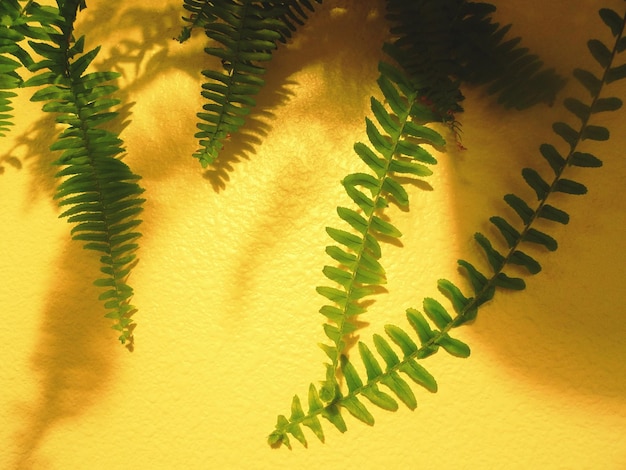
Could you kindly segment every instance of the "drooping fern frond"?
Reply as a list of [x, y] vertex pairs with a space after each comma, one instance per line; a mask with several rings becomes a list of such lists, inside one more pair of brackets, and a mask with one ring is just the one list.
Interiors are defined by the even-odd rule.
[[206, 167], [215, 160], [226, 139], [244, 124], [245, 117], [256, 104], [254, 97], [264, 85], [262, 75], [266, 72], [263, 63], [269, 61], [280, 37], [285, 24], [278, 18], [285, 10], [269, 1], [235, 0], [222, 0], [203, 3], [201, 12], [209, 21], [203, 26], [207, 36], [222, 47], [205, 47], [206, 53], [221, 60], [224, 70], [220, 71], [208, 69], [201, 72], [209, 80], [202, 85], [202, 94], [209, 102], [202, 107], [204, 111], [197, 114], [200, 121], [197, 125], [199, 131], [194, 136], [199, 139], [200, 148], [192, 155], [199, 159], [202, 166]]
[[552, 103], [558, 90], [562, 88], [564, 81], [551, 69], [544, 69], [542, 62], [525, 48], [519, 47], [520, 38], [504, 40], [511, 25], [502, 26], [492, 21], [491, 15], [497, 8], [488, 3], [459, 0], [417, 0], [410, 2], [399, 0], [387, 0], [387, 17], [392, 22], [391, 33], [396, 37], [388, 51], [417, 82], [424, 84], [423, 92], [437, 112], [444, 118], [447, 114], [462, 111], [461, 102], [464, 98], [460, 88], [462, 82], [484, 85], [489, 84], [488, 93], [498, 95], [498, 101], [508, 108], [523, 109], [540, 102]]
[[22, 86], [23, 80], [17, 71], [23, 66], [28, 67], [33, 63], [29, 53], [20, 44], [28, 38], [35, 39], [46, 39], [52, 30], [49, 25], [57, 19], [56, 11], [53, 7], [42, 6], [35, 2], [29, 1], [23, 6], [16, 0], [5, 0], [0, 3], [0, 136], [4, 136], [12, 124], [11, 105], [11, 99], [17, 95], [12, 90]]
[[589, 93], [592, 98], [586, 102], [568, 97], [563, 104], [581, 124], [576, 129], [566, 122], [558, 122], [553, 125], [554, 132], [565, 141], [567, 151], [561, 152], [551, 144], [540, 145], [540, 152], [554, 173], [549, 183], [537, 170], [527, 168], [522, 171], [523, 178], [538, 197], [533, 209], [522, 197], [508, 193], [503, 199], [518, 215], [521, 222], [512, 223], [497, 215], [489, 219], [501, 235], [507, 248], [503, 254], [484, 234], [477, 233], [475, 239], [485, 254], [492, 271], [488, 276], [466, 260], [458, 260], [463, 272], [473, 289], [473, 296], [467, 296], [453, 283], [444, 279], [438, 280], [438, 289], [451, 301], [452, 311], [432, 297], [423, 300], [423, 313], [415, 309], [407, 309], [406, 314], [412, 333], [394, 325], [387, 325], [384, 330], [391, 342], [380, 335], [374, 335], [373, 341], [376, 352], [384, 360], [384, 366], [364, 342], [359, 343], [360, 360], [366, 372], [366, 380], [359, 374], [355, 363], [342, 354], [340, 358], [340, 370], [346, 382], [347, 390], [337, 390], [334, 399], [329, 402], [323, 399], [324, 382], [319, 390], [311, 383], [308, 394], [308, 411], [304, 410], [298, 395], [294, 396], [289, 418], [280, 414], [274, 431], [268, 436], [268, 443], [273, 447], [290, 446], [289, 434], [306, 446], [307, 442], [302, 426], [308, 426], [323, 443], [324, 437], [320, 416], [326, 419], [342, 432], [348, 429], [341, 411], [345, 409], [358, 419], [370, 425], [374, 424], [374, 418], [364, 403], [363, 397], [377, 407], [392, 411], [398, 409], [398, 399], [411, 409], [415, 408], [417, 400], [405, 377], [432, 392], [437, 390], [436, 380], [419, 361], [437, 352], [440, 347], [456, 357], [468, 357], [471, 349], [463, 342], [449, 335], [451, 330], [474, 319], [480, 306], [492, 299], [497, 289], [523, 290], [526, 284], [522, 278], [509, 276], [505, 271], [512, 265], [522, 265], [531, 275], [541, 271], [541, 264], [523, 250], [527, 244], [537, 244], [551, 251], [557, 250], [557, 242], [551, 235], [536, 228], [538, 219], [567, 225], [569, 218], [567, 212], [547, 202], [554, 193], [581, 195], [588, 191], [583, 183], [564, 177], [568, 167], [592, 168], [601, 167], [602, 161], [584, 148], [586, 141], [603, 141], [609, 138], [609, 129], [589, 123], [595, 114], [621, 109], [623, 103], [620, 98], [602, 96], [605, 85], [626, 78], [626, 64], [616, 65], [618, 56], [626, 50], [626, 14], [622, 16], [610, 9], [600, 9], [600, 16], [616, 39], [612, 49], [597, 39], [588, 41], [588, 48], [602, 71], [601, 75], [578, 68], [572, 74]]
[[405, 208], [409, 203], [408, 194], [400, 182], [402, 176], [423, 177], [433, 174], [425, 164], [436, 164], [436, 159], [422, 145], [442, 146], [446, 143], [437, 132], [424, 125], [437, 120], [434, 114], [418, 100], [418, 94], [412, 85], [399, 70], [385, 62], [380, 62], [378, 84], [388, 106], [371, 97], [371, 109], [378, 124], [366, 117], [366, 128], [369, 144], [356, 143], [354, 149], [359, 158], [369, 167], [370, 172], [350, 174], [342, 182], [346, 192], [358, 208], [338, 207], [337, 213], [351, 231], [329, 227], [325, 230], [338, 245], [326, 246], [326, 252], [339, 266], [326, 265], [322, 272], [338, 286], [320, 286], [316, 291], [332, 302], [319, 310], [329, 320], [323, 327], [332, 345], [322, 345], [331, 362], [327, 369], [332, 372], [322, 391], [323, 399], [331, 402], [338, 388], [334, 373], [339, 364], [339, 359], [346, 347], [346, 337], [357, 330], [353, 320], [367, 310], [362, 303], [363, 298], [372, 295], [386, 282], [385, 271], [379, 262], [381, 248], [377, 238], [384, 237], [396, 238], [401, 236], [401, 232], [383, 216], [382, 211], [393, 201]]
[[122, 142], [115, 133], [100, 127], [118, 114], [110, 109], [120, 101], [109, 96], [118, 88], [109, 82], [120, 74], [113, 72], [85, 72], [99, 51], [99, 47], [84, 53], [84, 36], [74, 41], [73, 26], [78, 9], [85, 8], [84, 2], [77, 0], [58, 0], [60, 15], [48, 42], [29, 41], [30, 47], [43, 58], [29, 66], [29, 70], [38, 73], [25, 82], [23, 86], [44, 86], [33, 94], [32, 101], [44, 101], [43, 111], [58, 113], [56, 121], [67, 126], [50, 149], [62, 151], [61, 156], [53, 163], [63, 168], [55, 176], [62, 179], [55, 196], [64, 211], [60, 216], [74, 224], [71, 233], [73, 239], [86, 242], [84, 248], [102, 253], [100, 270], [104, 276], [93, 283], [106, 289], [99, 297], [107, 310], [106, 317], [114, 320], [113, 328], [120, 332], [119, 340], [132, 349], [134, 325], [130, 316], [137, 310], [129, 302], [133, 291], [126, 281], [137, 260], [135, 252], [138, 247], [136, 240], [141, 236], [136, 227], [142, 222], [135, 217], [141, 212], [144, 200], [139, 197], [144, 190], [136, 183], [139, 179], [119, 157], [123, 153]]

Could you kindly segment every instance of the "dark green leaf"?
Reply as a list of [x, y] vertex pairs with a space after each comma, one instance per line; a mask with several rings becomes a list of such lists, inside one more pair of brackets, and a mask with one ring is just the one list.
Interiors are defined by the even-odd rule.
[[524, 266], [532, 274], [536, 274], [541, 271], [541, 266], [535, 259], [523, 252], [516, 249], [511, 255], [509, 259], [510, 263]]
[[458, 287], [448, 280], [446, 279], [439, 279], [437, 282], [438, 288], [452, 303], [454, 309], [457, 314], [463, 315], [467, 314], [466, 309], [471, 299], [466, 298]]
[[497, 251], [492, 246], [490, 242], [483, 234], [479, 233], [475, 233], [474, 237], [477, 242], [484, 250], [488, 260], [494, 272], [498, 272], [502, 267], [504, 263], [504, 256]]
[[381, 75], [377, 82], [387, 102], [393, 111], [397, 115], [401, 115], [407, 113], [407, 104], [405, 100], [401, 97], [396, 88], [389, 79], [385, 75]]
[[565, 160], [559, 153], [553, 145], [547, 144], [542, 144], [540, 147], [540, 152], [548, 162], [555, 173], [555, 174], [559, 174], [565, 164]]
[[377, 120], [384, 130], [390, 135], [396, 135], [399, 130], [398, 124], [389, 114], [382, 103], [372, 96], [370, 99], [371, 103], [371, 108]]
[[502, 288], [506, 289], [515, 290], [523, 290], [526, 286], [524, 281], [520, 278], [512, 278], [508, 276], [505, 273], [499, 272], [495, 279], [495, 285]]
[[524, 179], [528, 184], [535, 192], [537, 196], [538, 200], [543, 200], [547, 195], [551, 186], [538, 174], [538, 172], [531, 168], [524, 168], [522, 171], [522, 175]]
[[326, 227], [326, 231], [331, 238], [337, 242], [357, 252], [361, 249], [363, 242], [362, 238], [343, 230]]
[[389, 194], [394, 197], [398, 204], [404, 207], [408, 206], [409, 202], [409, 198], [407, 193], [405, 189], [396, 181], [392, 178], [388, 176], [384, 179], [382, 189]]
[[569, 215], [565, 212], [549, 204], [545, 204], [540, 210], [538, 214], [539, 217], [543, 218], [564, 224], [567, 224], [569, 221]]
[[368, 118], [366, 118], [366, 132], [370, 141], [376, 150], [386, 158], [390, 156], [392, 148], [390, 141], [384, 136], [380, 132], [372, 121]]
[[324, 275], [331, 280], [336, 282], [341, 285], [345, 288], [352, 282], [352, 274], [339, 268], [331, 266], [324, 266], [323, 271]]
[[563, 122], [557, 122], [552, 125], [554, 131], [566, 141], [570, 146], [570, 147], [574, 147], [579, 138], [579, 133], [575, 131], [572, 127], [567, 124]]
[[510, 248], [514, 246], [519, 241], [520, 233], [516, 229], [503, 218], [498, 216], [494, 216], [489, 219], [498, 229], [502, 235], [505, 239], [507, 243]]
[[371, 218], [371, 225], [372, 229], [384, 235], [395, 238], [398, 238], [402, 236], [402, 233], [390, 223], [386, 221], [375, 215]]
[[574, 195], [582, 195], [587, 193], [587, 188], [582, 184], [572, 180], [566, 179], [559, 179], [555, 187], [555, 190], [561, 192]]
[[346, 357], [342, 355], [341, 358], [341, 369], [347, 385], [350, 392], [351, 393], [360, 388], [363, 387], [363, 383], [356, 370], [354, 367]]
[[394, 159], [391, 162], [390, 166], [390, 170], [397, 173], [410, 174], [420, 177], [424, 177], [432, 175], [433, 172], [427, 167], [423, 165], [411, 162]]
[[556, 240], [550, 236], [536, 229], [532, 228], [526, 232], [524, 237], [524, 241], [540, 244], [546, 247], [550, 251], [554, 251], [558, 248], [558, 244]]
[[330, 405], [323, 409], [321, 413], [323, 417], [333, 424], [340, 432], [344, 433], [348, 429], [337, 405]]
[[358, 156], [374, 171], [376, 175], [380, 178], [386, 173], [386, 164], [385, 160], [379, 157], [366, 145], [359, 142], [354, 145], [354, 149]]
[[600, 167], [603, 165], [602, 161], [593, 155], [588, 153], [578, 152], [574, 152], [570, 159], [570, 164], [575, 166], [584, 167]]
[[359, 214], [353, 210], [341, 206], [337, 208], [337, 212], [339, 216], [356, 230], [364, 235], [368, 229], [368, 224], [366, 220]]
[[528, 206], [524, 200], [513, 194], [508, 194], [503, 197], [506, 203], [511, 207], [512, 207], [522, 220], [525, 224], [529, 224], [535, 212]]
[[475, 293], [477, 295], [481, 294], [479, 299], [475, 301], [477, 307], [483, 303], [492, 299], [494, 294], [494, 290], [491, 286], [487, 291], [483, 292], [484, 289], [488, 281], [486, 277], [481, 273], [470, 263], [464, 260], [460, 259], [456, 262], [466, 270]]

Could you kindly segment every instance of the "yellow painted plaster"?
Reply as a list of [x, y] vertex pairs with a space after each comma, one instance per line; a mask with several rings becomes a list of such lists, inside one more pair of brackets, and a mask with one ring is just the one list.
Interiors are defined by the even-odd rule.
[[[126, 162], [141, 176], [146, 191], [141, 260], [130, 278], [138, 308], [135, 351], [131, 354], [118, 344], [91, 283], [97, 273], [97, 257], [69, 240], [69, 228], [51, 199], [55, 183], [51, 166], [52, 121], [24, 96], [17, 100], [15, 129], [0, 142], [3, 173], [0, 177], [2, 273], [0, 339], [0, 469], [376, 469], [434, 468], [500, 469], [626, 469], [626, 292], [624, 288], [626, 201], [622, 194], [626, 177], [624, 111], [606, 118], [614, 136], [609, 143], [592, 146], [605, 163], [602, 169], [570, 172], [589, 187], [588, 196], [558, 198], [558, 203], [573, 216], [570, 225], [550, 229], [561, 245], [556, 253], [535, 252], [545, 270], [529, 280], [526, 292], [499, 294], [459, 336], [472, 346], [472, 357], [464, 361], [440, 354], [426, 361], [441, 387], [436, 395], [417, 390], [418, 410], [390, 413], [371, 408], [377, 421], [373, 429], [347, 416], [349, 431], [343, 436], [327, 424], [325, 445], [309, 434], [309, 448], [270, 450], [265, 441], [279, 413], [288, 414], [292, 395], [306, 396], [308, 384], [323, 378], [321, 298], [313, 289], [325, 282], [320, 270], [327, 261], [325, 225], [338, 225], [335, 206], [347, 200], [338, 181], [349, 172], [364, 169], [352, 151], [353, 142], [366, 139], [363, 122], [375, 84], [379, 45], [384, 37], [383, 1], [326, 1], [292, 44], [277, 51], [256, 109], [241, 136], [233, 136], [216, 167], [204, 172], [193, 158], [195, 113], [201, 106], [199, 68], [218, 65], [206, 60], [201, 36], [182, 46], [175, 42], [182, 12], [178, 0], [131, 3], [118, 0], [90, 0], [79, 21], [89, 47], [104, 44], [96, 65], [121, 71]], [[383, 261], [389, 275], [388, 294], [378, 297], [364, 320], [371, 324], [360, 333], [366, 342], [388, 322], [404, 326], [403, 310], [436, 293], [437, 278], [457, 279], [456, 258], [481, 259], [471, 237], [476, 230], [492, 234], [487, 218], [507, 210], [500, 197], [508, 191], [530, 196], [519, 174], [524, 165], [542, 166], [537, 148], [542, 141], [556, 142], [549, 125], [565, 116], [561, 107], [539, 107], [519, 113], [502, 110], [479, 90], [470, 89], [462, 119], [464, 151], [443, 155], [428, 185], [410, 187], [411, 210], [389, 212], [404, 235], [401, 246], [385, 246]], [[591, 66], [584, 50], [589, 31], [608, 40], [595, 12], [600, 6], [625, 7], [618, 0], [552, 1], [497, 1], [500, 22], [514, 22], [514, 32], [565, 75], [575, 66]], [[571, 80], [565, 92], [584, 96]], [[626, 86], [612, 88], [625, 97]]]

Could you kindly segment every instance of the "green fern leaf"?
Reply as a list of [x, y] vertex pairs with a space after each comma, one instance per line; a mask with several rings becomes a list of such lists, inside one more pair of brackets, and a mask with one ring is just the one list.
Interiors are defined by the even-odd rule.
[[120, 158], [122, 141], [115, 134], [98, 126], [117, 115], [109, 109], [120, 101], [107, 97], [118, 88], [106, 82], [118, 76], [114, 73], [84, 73], [98, 53], [99, 47], [81, 55], [84, 45], [84, 37], [73, 43], [67, 40], [72, 34], [76, 10], [82, 6], [82, 2], [67, 2], [62, 9], [63, 19], [58, 26], [60, 33], [49, 35], [56, 43], [31, 43], [35, 51], [46, 58], [34, 64], [31, 69], [46, 70], [27, 81], [25, 86], [45, 86], [33, 94], [32, 101], [47, 101], [43, 107], [44, 111], [59, 113], [56, 120], [67, 125], [50, 150], [63, 152], [54, 164], [62, 167], [55, 176], [61, 179], [55, 197], [64, 211], [60, 214], [73, 224], [71, 235], [73, 239], [86, 242], [84, 248], [100, 252], [101, 273], [105, 276], [93, 283], [106, 289], [99, 297], [107, 311], [105, 316], [114, 320], [113, 328], [120, 332], [120, 341], [132, 349], [134, 324], [130, 318], [137, 309], [129, 303], [133, 290], [126, 282], [132, 268], [137, 262], [135, 252], [138, 246], [134, 241], [141, 236], [137, 229], [140, 222], [136, 217], [142, 210], [143, 199], [139, 197], [144, 190], [136, 183], [139, 179]]
[[229, 135], [236, 132], [245, 122], [245, 117], [256, 104], [254, 97], [265, 84], [262, 75], [266, 72], [262, 64], [270, 60], [277, 41], [280, 37], [285, 24], [277, 17], [283, 10], [273, 2], [245, 0], [224, 1], [187, 4], [192, 12], [190, 19], [192, 26], [188, 26], [181, 34], [181, 39], [185, 39], [196, 22], [204, 27], [206, 35], [222, 47], [205, 47], [206, 53], [220, 59], [224, 66], [224, 71], [205, 70], [201, 73], [209, 80], [202, 85], [202, 95], [210, 102], [203, 106], [204, 112], [196, 113], [200, 121], [197, 125], [199, 131], [194, 136], [199, 139], [200, 148], [194, 153], [194, 157], [199, 159], [202, 166], [206, 167], [216, 159]]

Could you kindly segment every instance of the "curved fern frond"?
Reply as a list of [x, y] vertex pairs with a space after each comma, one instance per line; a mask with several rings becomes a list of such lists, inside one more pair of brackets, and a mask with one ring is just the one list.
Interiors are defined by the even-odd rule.
[[0, 3], [0, 136], [4, 136], [12, 124], [11, 105], [11, 99], [17, 95], [13, 92], [6, 91], [22, 87], [23, 81], [17, 70], [23, 66], [29, 67], [33, 62], [28, 52], [20, 45], [27, 37], [33, 39], [47, 39], [50, 32], [55, 31], [49, 26], [58, 20], [58, 14], [55, 8], [40, 5], [32, 0], [22, 7], [17, 0], [7, 0]]
[[308, 411], [304, 411], [298, 396], [293, 397], [290, 418], [280, 414], [274, 431], [267, 438], [272, 447], [290, 446], [289, 434], [306, 446], [307, 442], [301, 425], [308, 426], [323, 443], [325, 438], [319, 417], [325, 418], [343, 433], [347, 428], [342, 412], [343, 408], [359, 420], [369, 425], [374, 424], [374, 418], [365, 405], [363, 397], [379, 408], [394, 411], [398, 408], [398, 399], [411, 409], [416, 408], [417, 400], [405, 377], [431, 392], [438, 390], [436, 380], [419, 362], [442, 348], [453, 356], [468, 357], [471, 351], [465, 343], [449, 335], [451, 330], [474, 319], [480, 306], [492, 299], [497, 289], [525, 289], [524, 279], [506, 274], [505, 270], [512, 265], [522, 265], [531, 275], [541, 271], [541, 264], [521, 249], [529, 243], [541, 245], [550, 252], [556, 250], [558, 245], [554, 237], [534, 227], [539, 219], [564, 224], [569, 223], [569, 215], [563, 210], [547, 203], [548, 197], [557, 192], [575, 195], [585, 194], [587, 190], [584, 184], [564, 177], [567, 167], [596, 168], [603, 164], [598, 157], [582, 149], [584, 141], [603, 141], [609, 138], [609, 129], [589, 123], [594, 114], [618, 110], [622, 107], [622, 100], [616, 97], [603, 97], [601, 93], [605, 85], [626, 78], [626, 65], [613, 65], [618, 55], [626, 50], [625, 26], [626, 18], [609, 9], [600, 9], [600, 16], [616, 39], [613, 49], [596, 39], [587, 42], [590, 52], [603, 71], [601, 76], [583, 69], [576, 69], [572, 74], [591, 95], [591, 100], [587, 102], [568, 97], [563, 104], [581, 124], [576, 129], [564, 122], [554, 123], [553, 129], [566, 143], [567, 151], [562, 154], [551, 144], [542, 144], [539, 150], [554, 174], [550, 183], [536, 170], [527, 168], [522, 171], [523, 178], [536, 194], [538, 202], [534, 209], [519, 196], [508, 194], [503, 198], [522, 220], [519, 227], [499, 215], [489, 219], [501, 235], [508, 250], [504, 254], [483, 234], [477, 232], [475, 239], [485, 254], [492, 273], [487, 276], [466, 260], [458, 261], [473, 290], [473, 296], [466, 296], [459, 287], [445, 279], [438, 280], [438, 288], [452, 304], [452, 312], [433, 297], [423, 300], [423, 313], [415, 309], [407, 309], [406, 315], [413, 332], [409, 333], [396, 325], [387, 325], [384, 330], [390, 341], [379, 335], [373, 337], [374, 348], [384, 362], [384, 367], [365, 343], [359, 342], [360, 360], [366, 372], [366, 380], [361, 377], [353, 363], [342, 354], [340, 358], [340, 371], [345, 378], [348, 391], [337, 388], [332, 402], [323, 402], [324, 388], [329, 379], [318, 390], [312, 383], [309, 388]]
[[50, 150], [60, 150], [63, 154], [53, 163], [63, 168], [55, 175], [63, 180], [58, 186], [55, 197], [64, 211], [60, 216], [74, 224], [71, 233], [73, 239], [86, 242], [84, 248], [101, 252], [101, 271], [104, 276], [93, 283], [106, 289], [99, 297], [108, 311], [106, 316], [114, 320], [114, 328], [120, 332], [119, 340], [132, 349], [134, 325], [130, 316], [137, 310], [129, 302], [133, 291], [126, 281], [137, 260], [135, 252], [138, 247], [136, 240], [141, 236], [137, 229], [141, 221], [136, 218], [145, 200], [138, 197], [144, 190], [136, 183], [139, 179], [119, 157], [123, 153], [121, 140], [113, 133], [100, 127], [118, 114], [110, 108], [120, 101], [109, 96], [118, 89], [109, 82], [120, 74], [113, 72], [85, 72], [98, 53], [97, 48], [83, 54], [84, 36], [73, 41], [73, 25], [78, 7], [84, 8], [84, 3], [77, 1], [59, 2], [61, 16], [57, 33], [49, 35], [52, 43], [29, 42], [33, 50], [44, 58], [30, 66], [31, 71], [42, 71], [25, 82], [24, 86], [44, 86], [33, 94], [32, 101], [44, 101], [43, 111], [58, 113], [56, 121], [67, 126]]
[[[437, 120], [432, 112], [418, 100], [418, 92], [400, 71], [387, 63], [380, 62], [378, 84], [388, 106], [371, 97], [371, 109], [378, 124], [366, 117], [366, 128], [369, 144], [356, 143], [354, 149], [359, 158], [369, 167], [370, 173], [357, 173], [348, 175], [342, 182], [346, 192], [358, 208], [338, 207], [337, 212], [349, 230], [327, 227], [326, 232], [338, 244], [326, 247], [326, 252], [339, 266], [325, 266], [322, 273], [337, 286], [320, 286], [316, 291], [332, 302], [323, 306], [319, 311], [328, 319], [323, 329], [333, 345], [321, 345], [332, 362], [329, 367], [333, 372], [338, 366], [340, 357], [346, 347], [346, 337], [356, 330], [354, 319], [366, 311], [362, 301], [364, 297], [374, 294], [386, 280], [386, 274], [379, 261], [382, 253], [378, 238], [398, 238], [402, 233], [383, 217], [382, 211], [393, 201], [406, 208], [409, 203], [408, 194], [400, 181], [400, 176], [425, 177], [433, 173], [426, 165], [436, 164], [436, 159], [422, 145], [442, 146], [446, 143], [437, 132], [424, 125]], [[337, 384], [333, 374], [322, 390], [322, 399], [327, 402], [334, 400]]]
[[270, 60], [277, 41], [281, 36], [280, 32], [284, 25], [278, 17], [283, 11], [268, 1], [236, 0], [213, 1], [205, 15], [214, 15], [216, 19], [205, 25], [205, 31], [208, 37], [219, 43], [222, 47], [205, 47], [205, 53], [221, 59], [225, 71], [203, 70], [202, 74], [209, 80], [202, 85], [202, 95], [210, 102], [203, 106], [203, 112], [196, 114], [201, 121], [197, 125], [199, 132], [194, 135], [199, 139], [200, 148], [192, 155], [199, 159], [202, 166], [206, 167], [215, 160], [226, 139], [244, 124], [245, 117], [256, 104], [254, 97], [260, 90], [264, 84], [262, 77], [266, 70], [261, 64]]
[[397, 36], [391, 51], [407, 72], [419, 82], [425, 84], [423, 91], [441, 116], [462, 111], [460, 84], [464, 82], [482, 85], [488, 84], [487, 93], [498, 95], [498, 102], [508, 108], [524, 109], [540, 102], [553, 103], [556, 94], [564, 84], [564, 80], [551, 69], [545, 69], [538, 56], [519, 46], [520, 38], [504, 39], [512, 25], [501, 26], [497, 23], [492, 22], [491, 15], [497, 8], [488, 3], [459, 0], [443, 0], [436, 2], [425, 0], [406, 2], [399, 0], [387, 0], [387, 16], [392, 23], [391, 33]]

